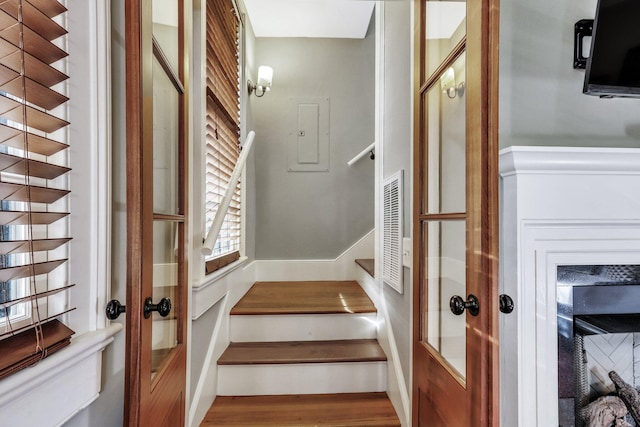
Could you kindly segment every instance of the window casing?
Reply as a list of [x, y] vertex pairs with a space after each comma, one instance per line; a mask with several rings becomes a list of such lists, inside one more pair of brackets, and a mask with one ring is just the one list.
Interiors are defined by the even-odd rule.
[[[240, 93], [239, 38], [241, 25], [236, 8], [231, 0], [213, 0], [207, 2], [206, 19], [206, 112], [205, 199], [205, 231], [209, 230], [216, 214], [217, 209], [229, 185], [229, 181], [239, 156], [240, 146]], [[240, 255], [241, 233], [241, 183], [237, 184], [218, 238], [214, 244], [213, 253], [206, 261], [206, 274], [210, 273], [238, 259]]]

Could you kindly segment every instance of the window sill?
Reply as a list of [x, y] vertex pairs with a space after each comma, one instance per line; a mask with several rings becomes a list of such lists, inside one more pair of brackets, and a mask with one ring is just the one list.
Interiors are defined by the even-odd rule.
[[227, 291], [227, 283], [222, 279], [244, 265], [249, 257], [243, 256], [240, 259], [215, 272], [208, 275], [202, 279], [199, 283], [192, 286], [192, 297], [191, 301], [192, 307], [192, 319], [196, 320], [210, 308], [223, 298]]
[[102, 350], [114, 340], [113, 336], [123, 328], [121, 324], [113, 323], [107, 328], [83, 334], [73, 339], [70, 345], [33, 366], [0, 381], [0, 417], [3, 425], [61, 425], [98, 397], [101, 385], [101, 376]]

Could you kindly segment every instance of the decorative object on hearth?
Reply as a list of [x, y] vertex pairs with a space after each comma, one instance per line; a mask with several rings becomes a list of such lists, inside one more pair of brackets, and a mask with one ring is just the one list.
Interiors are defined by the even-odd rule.
[[620, 427], [631, 427], [631, 424], [627, 423], [624, 418], [628, 412], [626, 405], [620, 397], [616, 396], [602, 396], [584, 407], [580, 412], [580, 416], [584, 426], [595, 427], [609, 427], [613, 426]]
[[608, 373], [611, 380], [612, 380], [616, 388], [618, 395], [624, 402], [636, 423], [636, 424], [640, 424], [640, 395], [634, 387], [626, 383], [614, 370]]

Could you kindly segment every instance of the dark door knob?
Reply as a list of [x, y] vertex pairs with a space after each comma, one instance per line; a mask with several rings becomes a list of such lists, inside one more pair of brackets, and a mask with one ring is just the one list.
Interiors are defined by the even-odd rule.
[[511, 313], [514, 309], [514, 303], [512, 299], [509, 295], [504, 294], [500, 294], [502, 295], [499, 295], [499, 308], [502, 313], [506, 313], [507, 314]]
[[479, 302], [476, 296], [471, 294], [466, 298], [469, 298], [465, 302], [461, 296], [455, 295], [450, 299], [450, 309], [452, 313], [456, 315], [460, 315], [466, 310], [473, 316], [477, 316], [479, 312]]
[[159, 313], [161, 317], [166, 317], [170, 312], [172, 307], [170, 299], [166, 298], [162, 298], [158, 304], [153, 304], [151, 297], [147, 297], [145, 301], [144, 310], [144, 317], [149, 318], [154, 310]]
[[105, 309], [106, 315], [108, 319], [113, 320], [118, 319], [119, 315], [126, 312], [126, 306], [122, 305], [119, 301], [114, 299], [108, 302]]

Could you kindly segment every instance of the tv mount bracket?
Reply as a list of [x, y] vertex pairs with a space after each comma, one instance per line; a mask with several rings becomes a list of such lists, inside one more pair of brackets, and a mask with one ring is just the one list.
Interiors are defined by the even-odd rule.
[[575, 22], [574, 33], [574, 50], [573, 69], [586, 69], [587, 59], [583, 54], [583, 46], [584, 38], [592, 36], [594, 19], [583, 19]]

